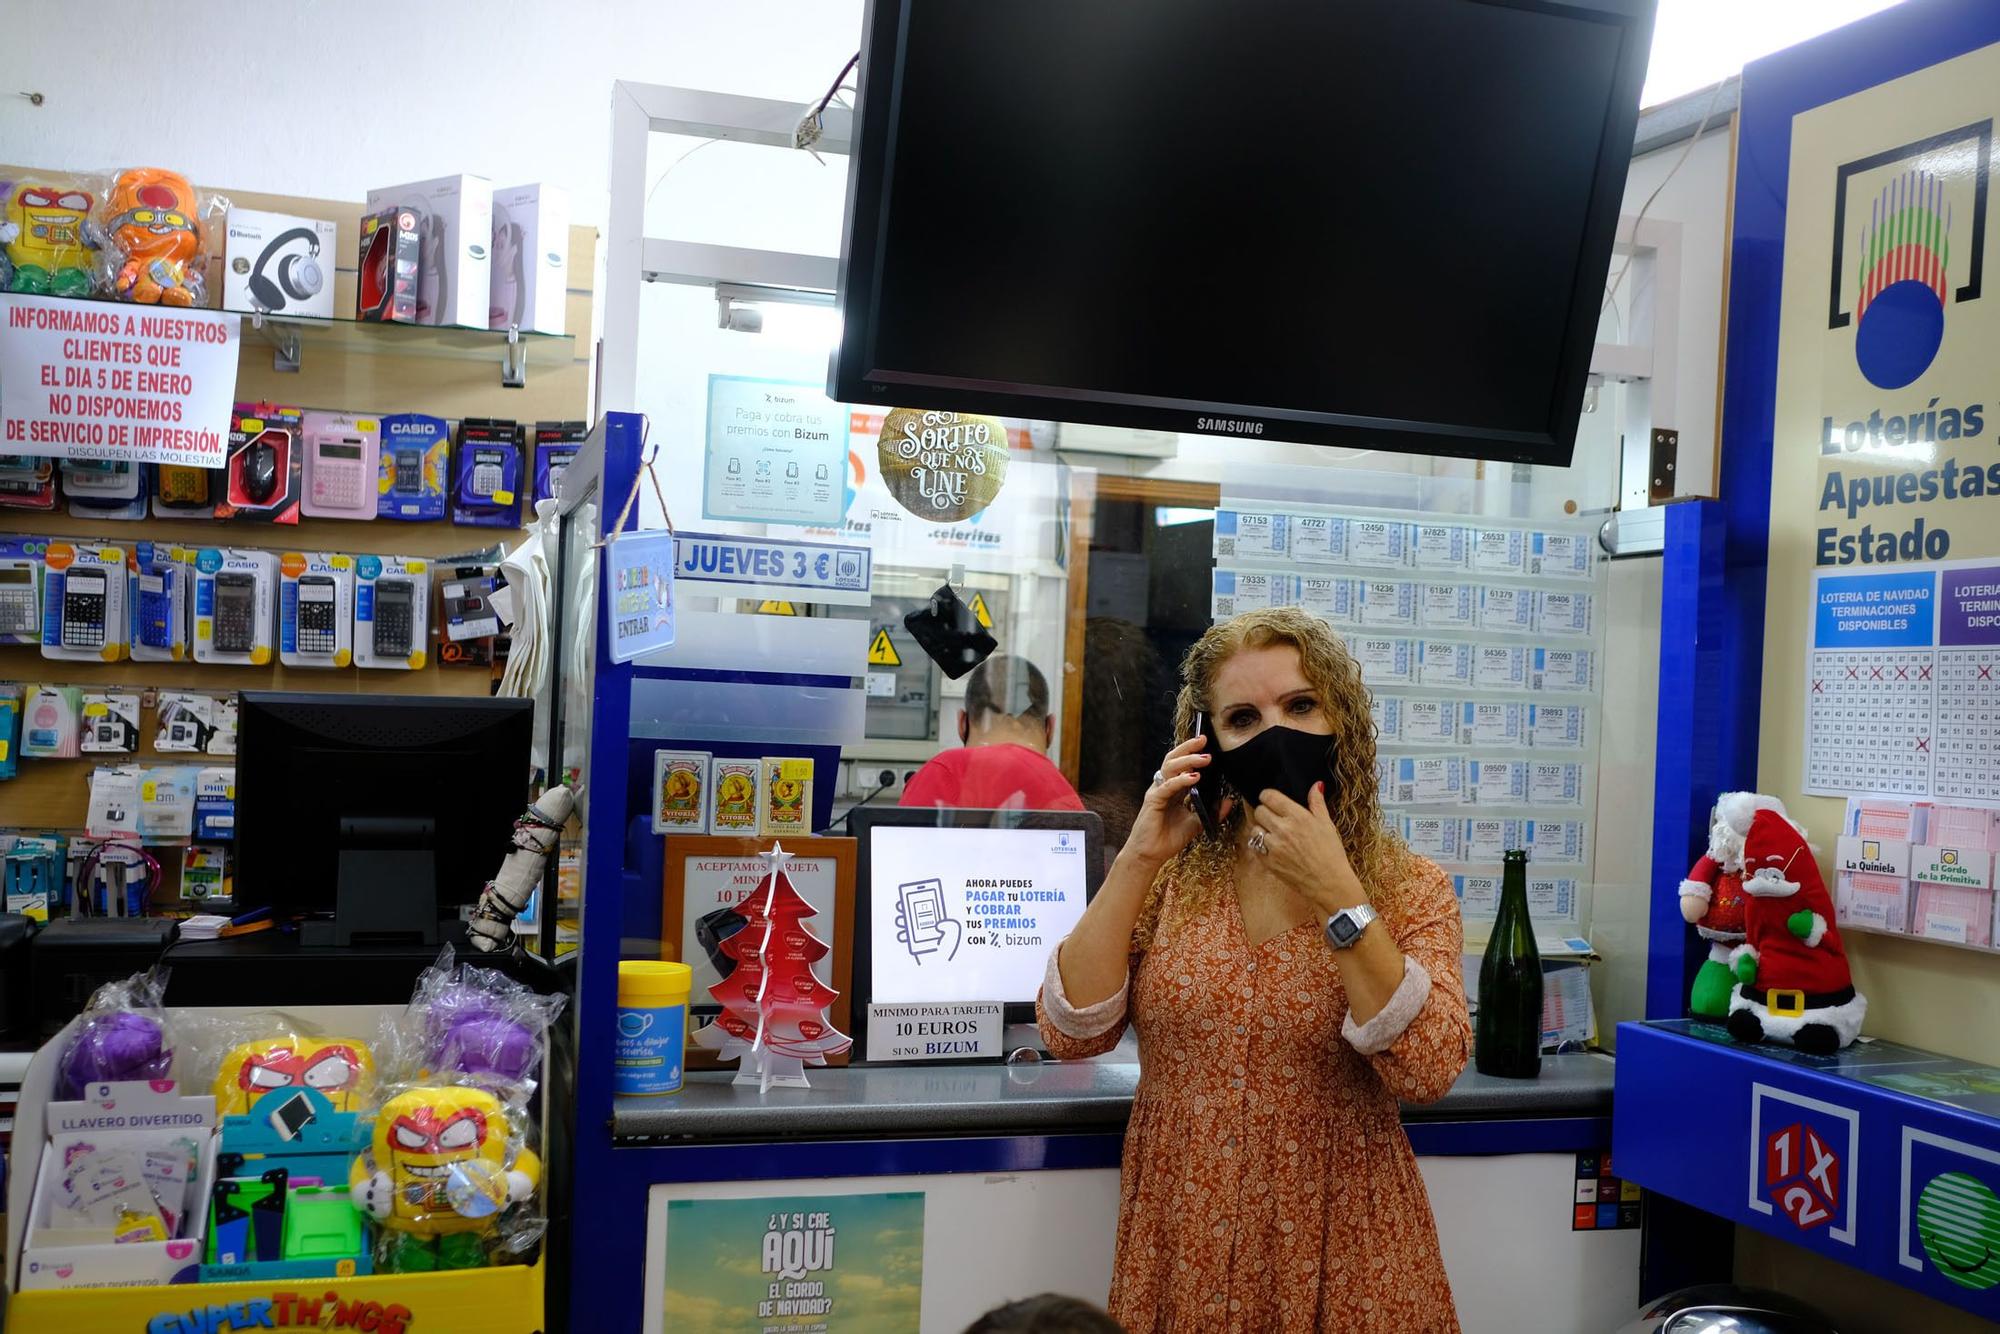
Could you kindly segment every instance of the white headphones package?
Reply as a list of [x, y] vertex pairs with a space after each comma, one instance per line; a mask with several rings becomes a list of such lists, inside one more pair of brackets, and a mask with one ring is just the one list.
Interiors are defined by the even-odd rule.
[[224, 309], [247, 313], [265, 313], [289, 317], [332, 318], [333, 312], [336, 228], [334, 222], [252, 210], [232, 209], [227, 219], [223, 291]]

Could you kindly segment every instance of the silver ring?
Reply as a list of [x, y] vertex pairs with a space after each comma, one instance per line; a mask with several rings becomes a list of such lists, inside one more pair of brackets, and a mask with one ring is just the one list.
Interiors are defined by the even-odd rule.
[[1163, 771], [1157, 769], [1152, 776], [1152, 783], [1156, 785], [1164, 781], [1164, 776]]
[[1246, 845], [1252, 850], [1260, 855], [1267, 855], [1269, 850], [1266, 841], [1264, 831], [1260, 829], [1252, 833]]

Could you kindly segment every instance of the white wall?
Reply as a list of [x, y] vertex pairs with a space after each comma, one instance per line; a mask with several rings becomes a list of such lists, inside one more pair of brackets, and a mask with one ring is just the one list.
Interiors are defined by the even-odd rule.
[[[1726, 128], [1708, 131], [1689, 151], [1687, 142], [1674, 144], [1633, 161], [1620, 212], [1634, 216], [1679, 161], [1681, 165], [1651, 205], [1647, 218], [1681, 222], [1681, 278], [1676, 361], [1679, 379], [1677, 421], [1656, 409], [1657, 425], [1678, 427], [1680, 434], [1678, 492], [1684, 495], [1714, 495], [1715, 426], [1727, 248], [1727, 225], [1732, 136]], [[1621, 288], [1617, 304], [1622, 309], [1630, 293]]]
[[[859, 43], [860, 0], [758, 0], [754, 4], [659, 0], [244, 0], [95, 0], [87, 5], [11, 0], [0, 57], [0, 160], [72, 169], [152, 163], [182, 169], [199, 182], [274, 193], [359, 200], [370, 187], [465, 171], [487, 176], [500, 185], [548, 180], [571, 188], [578, 224], [601, 224], [605, 213], [611, 89], [618, 78], [807, 102], [818, 98]], [[40, 90], [47, 100], [39, 109], [12, 93]]]

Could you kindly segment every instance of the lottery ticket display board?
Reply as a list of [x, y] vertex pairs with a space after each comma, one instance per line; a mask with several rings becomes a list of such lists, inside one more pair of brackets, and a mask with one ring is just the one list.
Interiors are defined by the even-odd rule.
[[1905, 565], [1890, 573], [1850, 574], [1821, 571], [1814, 580], [1812, 648], [1806, 658], [1805, 792], [1822, 795], [1875, 793], [1907, 797], [1990, 799], [2000, 788], [2000, 560]]

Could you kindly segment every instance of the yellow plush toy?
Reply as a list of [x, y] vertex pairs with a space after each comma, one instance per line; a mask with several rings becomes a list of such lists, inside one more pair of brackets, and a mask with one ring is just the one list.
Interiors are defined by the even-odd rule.
[[382, 1261], [387, 1272], [472, 1268], [485, 1264], [483, 1240], [507, 1205], [529, 1199], [539, 1186], [541, 1161], [522, 1141], [507, 1107], [490, 1092], [473, 1087], [427, 1086], [407, 1090], [387, 1100], [376, 1117], [370, 1154], [356, 1159], [350, 1173], [350, 1200], [383, 1225]]
[[367, 1044], [353, 1038], [315, 1038], [287, 1035], [239, 1044], [226, 1054], [213, 1089], [219, 1116], [247, 1114], [253, 1104], [270, 1092], [311, 1087], [326, 1096], [334, 1111], [360, 1111], [373, 1080], [374, 1060]]

